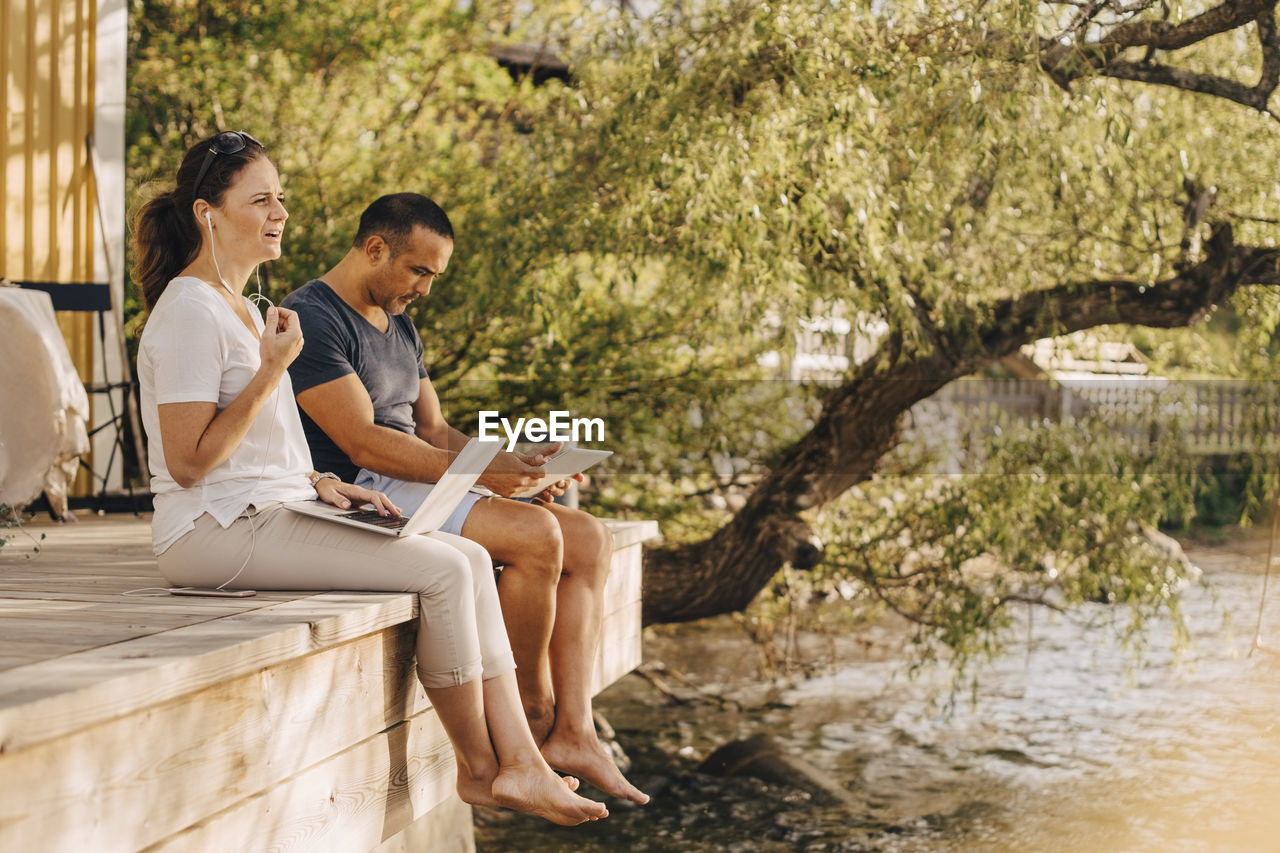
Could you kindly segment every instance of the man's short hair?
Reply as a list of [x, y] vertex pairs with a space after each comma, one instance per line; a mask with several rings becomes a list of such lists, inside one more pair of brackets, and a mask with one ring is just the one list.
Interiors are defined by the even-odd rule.
[[454, 235], [451, 223], [443, 209], [429, 198], [417, 193], [406, 192], [382, 196], [369, 205], [361, 216], [357, 233], [353, 244], [355, 248], [362, 248], [371, 236], [380, 236], [387, 244], [393, 257], [401, 253], [415, 228], [421, 226], [434, 233], [452, 240]]

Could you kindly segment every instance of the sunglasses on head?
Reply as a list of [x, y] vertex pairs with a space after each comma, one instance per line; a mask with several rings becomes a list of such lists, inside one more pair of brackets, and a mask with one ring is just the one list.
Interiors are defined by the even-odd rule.
[[240, 152], [251, 142], [262, 148], [262, 144], [245, 132], [237, 131], [227, 131], [217, 134], [212, 140], [196, 179], [193, 188], [193, 198], [199, 198], [199, 188], [210, 167], [215, 156], [219, 154], [228, 155]]

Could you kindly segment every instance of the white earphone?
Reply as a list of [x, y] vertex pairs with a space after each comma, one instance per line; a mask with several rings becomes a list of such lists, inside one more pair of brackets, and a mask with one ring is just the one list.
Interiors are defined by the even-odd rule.
[[219, 283], [231, 293], [232, 293], [230, 286], [221, 273], [220, 267], [218, 263], [216, 251], [216, 245], [214, 244], [213, 233], [210, 211], [206, 211], [205, 217], [210, 236], [210, 248], [214, 264], [218, 274], [219, 279]]

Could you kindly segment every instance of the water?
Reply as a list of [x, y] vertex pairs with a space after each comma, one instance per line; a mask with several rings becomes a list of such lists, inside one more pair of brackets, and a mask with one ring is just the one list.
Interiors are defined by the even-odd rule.
[[[981, 673], [977, 703], [970, 706], [967, 695], [949, 712], [932, 698], [946, 694], [950, 674], [934, 669], [913, 680], [905, 676], [901, 629], [889, 624], [868, 627], [834, 646], [836, 666], [820, 677], [783, 685], [760, 681], [753, 647], [728, 620], [647, 631], [646, 661], [666, 664], [658, 675], [682, 703], [633, 674], [596, 700], [636, 763], [630, 777], [655, 796], [645, 808], [611, 805], [612, 817], [595, 825], [564, 830], [524, 816], [488, 812], [478, 817], [477, 843], [480, 851], [754, 851], [813, 850], [1280, 851], [1280, 657], [1248, 652], [1260, 593], [1267, 538], [1261, 534], [1212, 547], [1187, 547], [1188, 555], [1205, 570], [1205, 585], [1192, 587], [1183, 596], [1192, 645], [1177, 651], [1168, 624], [1154, 624], [1140, 660], [1121, 646], [1107, 626], [1114, 612], [1098, 605], [1074, 618], [1034, 616], [1031, 645], [993, 663]], [[845, 806], [817, 806], [804, 792], [747, 779], [721, 779], [696, 772], [700, 760], [725, 741], [765, 733], [818, 769], [850, 796]], [[1280, 646], [1280, 586], [1274, 572], [1268, 632]]]

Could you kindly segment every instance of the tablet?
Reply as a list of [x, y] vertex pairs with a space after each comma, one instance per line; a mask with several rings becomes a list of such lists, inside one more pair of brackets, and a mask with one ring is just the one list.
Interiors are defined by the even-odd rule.
[[536, 486], [515, 493], [511, 497], [522, 498], [533, 497], [558, 481], [567, 479], [581, 472], [612, 455], [612, 451], [590, 449], [567, 446], [550, 457], [542, 465], [546, 473]]

